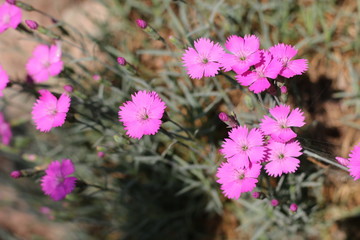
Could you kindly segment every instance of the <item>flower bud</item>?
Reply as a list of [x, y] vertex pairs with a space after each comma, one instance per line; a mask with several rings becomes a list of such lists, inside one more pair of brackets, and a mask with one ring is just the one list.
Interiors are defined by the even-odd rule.
[[16, 171], [11, 172], [10, 176], [15, 179], [19, 178], [23, 175], [22, 174], [20, 171], [16, 170]]
[[32, 20], [25, 20], [26, 25], [30, 28], [30, 29], [35, 30], [39, 27], [38, 23]]
[[280, 90], [282, 94], [286, 94], [287, 92], [287, 87], [286, 86], [282, 86], [281, 88], [280, 86]]
[[101, 79], [100, 75], [96, 75], [98, 74], [92, 76], [93, 80], [98, 81]]
[[7, 3], [13, 5], [17, 4], [16, 3], [16, 0], [6, 0]]
[[100, 151], [97, 153], [97, 155], [99, 158], [103, 158], [105, 155], [105, 153]]
[[292, 203], [289, 208], [291, 210], [289, 211], [296, 212], [298, 208], [297, 204], [293, 203]]
[[220, 112], [218, 116], [221, 121], [225, 122], [229, 120], [229, 118], [227, 114], [223, 112], [221, 112], [221, 114]]
[[118, 64], [122, 66], [125, 66], [127, 63], [126, 59], [122, 57], [118, 57], [117, 60]]
[[71, 85], [66, 85], [62, 88], [67, 92], [69, 93], [73, 92], [73, 86]]
[[252, 194], [253, 198], [259, 199], [261, 196], [261, 192], [253, 192]]
[[148, 25], [146, 21], [141, 19], [137, 19], [136, 22], [137, 26], [143, 29], [145, 29]]
[[271, 204], [274, 208], [275, 207], [279, 205], [279, 201], [277, 199], [273, 199], [272, 201], [271, 199]]

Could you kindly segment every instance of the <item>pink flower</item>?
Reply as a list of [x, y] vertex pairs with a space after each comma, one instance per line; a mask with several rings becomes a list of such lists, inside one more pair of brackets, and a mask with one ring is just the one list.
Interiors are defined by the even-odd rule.
[[194, 42], [195, 49], [190, 47], [186, 50], [182, 57], [185, 68], [186, 66], [187, 72], [191, 78], [200, 79], [204, 76], [207, 77], [212, 77], [216, 75], [221, 66], [219, 62], [223, 54], [225, 53], [222, 47], [218, 43], [214, 43], [209, 39], [205, 38], [201, 38]]
[[266, 134], [270, 135], [273, 140], [281, 142], [286, 142], [296, 137], [296, 133], [290, 127], [301, 127], [305, 124], [304, 119], [303, 112], [297, 108], [291, 111], [290, 110], [290, 106], [284, 105], [279, 105], [269, 110], [270, 114], [276, 119], [274, 119], [268, 116], [264, 116], [264, 117], [261, 121], [260, 126], [262, 131]]
[[16, 179], [22, 177], [22, 175], [21, 171], [15, 170], [16, 171], [12, 171], [10, 175], [12, 178]]
[[308, 69], [308, 64], [306, 59], [303, 59], [291, 60], [297, 53], [297, 49], [290, 45], [286, 45], [281, 43], [270, 48], [269, 50], [274, 57], [276, 59], [281, 62], [283, 67], [279, 74], [284, 77], [288, 78], [292, 77], [296, 75], [300, 75]]
[[20, 23], [22, 18], [22, 14], [21, 9], [14, 5], [12, 5], [6, 2], [4, 2], [0, 7], [0, 34], [9, 28], [11, 28], [16, 29], [17, 27]]
[[143, 29], [145, 29], [148, 25], [148, 24], [145, 20], [141, 19], [137, 19], [136, 22], [137, 26]]
[[299, 166], [300, 161], [294, 157], [298, 157], [302, 154], [301, 151], [302, 149], [299, 143], [296, 141], [284, 144], [279, 142], [272, 141], [268, 146], [269, 150], [270, 148], [269, 162], [266, 164], [265, 169], [268, 175], [276, 177], [280, 176], [284, 173], [294, 173]]
[[1, 112], [0, 115], [0, 132], [1, 140], [2, 144], [7, 145], [9, 145], [11, 141], [12, 137], [12, 133], [10, 125], [6, 122], [3, 114]]
[[225, 72], [226, 71], [234, 70], [237, 74], [241, 74], [248, 70], [250, 66], [254, 65], [260, 62], [261, 58], [261, 55], [259, 51], [260, 42], [258, 38], [254, 35], [247, 35], [243, 38], [238, 36], [232, 35], [226, 40], [225, 46], [232, 54], [226, 53], [224, 54], [220, 61]]
[[0, 66], [0, 96], [3, 96], [2, 90], [4, 90], [9, 82], [9, 78], [5, 70]]
[[71, 193], [75, 187], [75, 183], [77, 179], [76, 177], [68, 177], [68, 175], [73, 174], [75, 171], [74, 165], [70, 159], [63, 159], [61, 163], [58, 161], [54, 161], [50, 163], [48, 167], [45, 171], [46, 175], [42, 177], [41, 181], [41, 185], [42, 189], [45, 194], [50, 196], [53, 200], [57, 201], [61, 200], [65, 198], [67, 194]]
[[250, 70], [243, 73], [235, 76], [236, 80], [243, 86], [250, 86], [249, 89], [255, 93], [261, 92], [269, 88], [270, 84], [267, 78], [275, 79], [278, 75], [282, 68], [282, 64], [278, 61], [273, 58], [270, 52], [261, 49], [260, 53], [262, 56], [262, 61], [256, 64], [254, 70]]
[[355, 179], [353, 180], [358, 180], [360, 177], [360, 143], [358, 143], [350, 153], [349, 156], [349, 164], [348, 164], [350, 175]]
[[40, 95], [39, 99], [35, 103], [32, 110], [32, 117], [35, 123], [37, 129], [43, 132], [47, 132], [51, 130], [51, 128], [56, 127], [62, 126], [64, 124], [68, 110], [69, 110], [71, 98], [65, 93], [61, 94], [60, 98], [58, 99], [49, 91], [44, 89], [39, 91]]
[[229, 162], [224, 162], [226, 163], [222, 163], [218, 169], [216, 176], [220, 179], [216, 181], [221, 184], [221, 188], [224, 194], [227, 198], [234, 199], [238, 199], [241, 195], [241, 193], [246, 192], [250, 192], [256, 187], [256, 183], [258, 182], [257, 178], [260, 174], [261, 164], [252, 164], [250, 168], [246, 169], [240, 168], [236, 166]]
[[156, 92], [139, 91], [132, 95], [132, 100], [126, 102], [120, 107], [120, 111], [118, 113], [119, 117], [119, 121], [123, 123], [125, 127], [126, 133], [129, 137], [140, 139], [144, 135], [153, 135], [158, 132], [162, 122], [161, 120], [163, 116], [166, 105], [161, 99]]
[[263, 144], [263, 134], [259, 130], [255, 128], [250, 130], [250, 133], [246, 126], [239, 126], [232, 129], [229, 133], [229, 138], [226, 138], [222, 146], [221, 152], [230, 163], [239, 168], [247, 168], [251, 166], [251, 163], [257, 163], [261, 161], [264, 157], [265, 151], [266, 150]]
[[48, 80], [50, 76], [56, 76], [62, 71], [63, 67], [63, 63], [61, 59], [61, 50], [60, 46], [53, 45], [49, 46], [41, 44], [35, 48], [33, 52], [33, 56], [27, 61], [26, 68], [28, 73], [34, 80], [37, 83], [43, 82]]

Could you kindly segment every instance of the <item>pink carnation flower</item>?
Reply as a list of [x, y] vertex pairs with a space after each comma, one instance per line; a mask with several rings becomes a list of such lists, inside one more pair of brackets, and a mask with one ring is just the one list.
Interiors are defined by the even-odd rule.
[[284, 105], [279, 105], [269, 110], [270, 114], [274, 117], [265, 116], [261, 121], [260, 126], [262, 131], [266, 134], [270, 135], [273, 140], [281, 142], [286, 142], [296, 137], [296, 133], [290, 127], [301, 127], [305, 124], [304, 119], [303, 112], [297, 108], [291, 111], [290, 110], [290, 106]]
[[286, 45], [281, 43], [270, 48], [269, 50], [274, 57], [276, 59], [282, 63], [282, 68], [279, 74], [280, 75], [284, 77], [288, 78], [292, 77], [296, 75], [300, 75], [308, 69], [308, 64], [306, 59], [303, 59], [291, 60], [297, 53], [297, 49], [290, 45]]
[[161, 99], [156, 92], [139, 91], [132, 95], [132, 100], [126, 102], [120, 107], [120, 111], [118, 113], [119, 117], [119, 121], [123, 123], [125, 127], [126, 133], [129, 137], [140, 139], [144, 135], [153, 135], [158, 132], [162, 122], [161, 120], [163, 116], [166, 105]]
[[54, 161], [50, 163], [48, 167], [45, 171], [46, 175], [42, 177], [41, 181], [41, 185], [42, 189], [45, 194], [50, 196], [53, 200], [57, 201], [61, 200], [65, 198], [67, 194], [71, 193], [75, 187], [75, 183], [77, 179], [76, 177], [67, 177], [75, 172], [74, 165], [70, 159], [63, 159], [61, 163], [58, 161]]
[[62, 71], [63, 67], [63, 62], [61, 59], [61, 55], [62, 55], [60, 46], [53, 45], [49, 46], [41, 44], [34, 49], [33, 53], [32, 58], [29, 59], [26, 65], [27, 72], [34, 80], [37, 83], [43, 82], [48, 80], [50, 76], [56, 76]]
[[259, 51], [260, 42], [258, 38], [254, 35], [247, 35], [243, 38], [238, 36], [232, 35], [226, 40], [225, 46], [232, 54], [225, 53], [221, 59], [221, 63], [224, 71], [228, 71], [232, 70], [236, 72], [237, 74], [241, 74], [248, 70], [250, 66], [254, 65], [260, 62], [261, 56]]
[[225, 52], [221, 46], [217, 43], [213, 43], [210, 39], [204, 38], [200, 38], [194, 42], [195, 49], [190, 47], [186, 50], [182, 57], [185, 68], [186, 66], [187, 72], [191, 78], [197, 79], [201, 79], [203, 76], [207, 77], [211, 77], [215, 76], [218, 72], [221, 66], [219, 62]]
[[350, 175], [355, 179], [353, 180], [358, 180], [360, 177], [360, 143], [358, 143], [354, 148], [349, 155], [349, 164], [348, 164]]
[[246, 192], [250, 192], [256, 187], [256, 183], [258, 182], [257, 178], [260, 174], [261, 166], [260, 164], [252, 164], [250, 168], [246, 169], [241, 168], [236, 166], [229, 162], [226, 162], [221, 164], [221, 165], [218, 169], [216, 176], [220, 179], [216, 181], [221, 184], [221, 188], [224, 194], [227, 198], [234, 199], [238, 199], [241, 195], [241, 193]]
[[250, 70], [243, 73], [235, 76], [236, 80], [243, 86], [250, 86], [249, 89], [255, 93], [259, 93], [269, 88], [270, 84], [267, 78], [275, 79], [278, 75], [282, 68], [282, 64], [278, 61], [274, 59], [270, 52], [265, 50], [261, 50], [260, 53], [262, 57], [262, 60], [254, 66], [255, 68], [254, 70]]
[[56, 127], [62, 126], [64, 124], [68, 110], [69, 110], [71, 98], [65, 93], [61, 94], [60, 98], [58, 99], [49, 91], [44, 89], [39, 91], [40, 95], [39, 99], [35, 103], [32, 110], [32, 117], [35, 123], [37, 129], [43, 132], [47, 132], [51, 130], [51, 128]]
[[266, 164], [265, 169], [268, 175], [276, 177], [280, 176], [284, 173], [294, 173], [299, 166], [300, 161], [294, 157], [298, 157], [302, 154], [301, 151], [302, 149], [298, 141], [287, 143], [283, 143], [272, 141], [268, 146], [269, 150], [270, 148], [269, 162]]
[[226, 138], [221, 148], [221, 152], [230, 163], [239, 168], [247, 168], [251, 166], [251, 163], [257, 163], [261, 161], [264, 157], [265, 151], [266, 149], [263, 145], [263, 134], [258, 129], [254, 128], [249, 131], [246, 126], [239, 126], [232, 129], [229, 133], [229, 138]]
[[3, 114], [1, 112], [0, 115], [0, 132], [1, 140], [2, 144], [7, 145], [9, 145], [11, 141], [12, 137], [12, 133], [10, 125], [6, 122]]
[[12, 5], [6, 2], [4, 2], [0, 7], [0, 34], [9, 28], [11, 28], [16, 29], [17, 27], [20, 23], [22, 18], [22, 14], [21, 9], [14, 5]]
[[4, 90], [9, 82], [9, 78], [7, 74], [4, 69], [0, 66], [0, 96], [3, 96], [2, 90]]

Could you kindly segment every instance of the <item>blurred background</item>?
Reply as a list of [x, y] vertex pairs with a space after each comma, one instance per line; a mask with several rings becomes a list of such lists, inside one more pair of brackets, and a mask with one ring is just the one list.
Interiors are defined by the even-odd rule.
[[[281, 180], [267, 177], [267, 186], [272, 195], [285, 203], [276, 209], [271, 208], [266, 200], [252, 199], [249, 194], [236, 201], [227, 200], [221, 194], [215, 176], [216, 168], [224, 160], [217, 150], [227, 135], [227, 127], [217, 119], [217, 113], [234, 111], [243, 122], [252, 125], [261, 116], [253, 109], [260, 105], [251, 94], [222, 76], [210, 79], [190, 80], [181, 64], [181, 56], [185, 48], [199, 37], [208, 37], [223, 45], [229, 35], [255, 34], [260, 38], [262, 49], [280, 42], [296, 46], [299, 50], [297, 57], [309, 59], [309, 69], [305, 74], [288, 80], [289, 102], [305, 111], [307, 125], [298, 132], [304, 148], [333, 161], [336, 156], [347, 157], [351, 149], [360, 139], [360, 1], [354, 0], [267, 0], [207, 0], [65, 0], [59, 1], [23, 0], [40, 11], [23, 12], [23, 20], [30, 19], [62, 36], [63, 57], [66, 67], [61, 75], [48, 81], [44, 87], [61, 94], [63, 85], [72, 84], [75, 90], [72, 103], [74, 122], [46, 134], [37, 132], [32, 124], [30, 112], [36, 97], [25, 89], [42, 89], [34, 86], [13, 86], [6, 90], [1, 108], [12, 128], [14, 135], [11, 146], [0, 146], [0, 209], [0, 239], [259, 239], [360, 239], [360, 202], [359, 185], [346, 172], [312, 157], [302, 156], [300, 171]], [[186, 146], [172, 135], [160, 134], [137, 141], [129, 140], [117, 118], [118, 107], [129, 98], [131, 93], [140, 89], [151, 89], [157, 91], [167, 104], [168, 115], [190, 132], [196, 141], [185, 139]], [[75, 175], [85, 182], [105, 187], [81, 186], [63, 202], [53, 202], [41, 192], [38, 174], [29, 178], [12, 179], [8, 176], [12, 170], [30, 168], [63, 158], [71, 158], [75, 163], [77, 171]], [[48, 37], [10, 29], [0, 35], [0, 63], [10, 76], [12, 82], [26, 83], [26, 71], [24, 67], [34, 48], [40, 42], [52, 43]], [[137, 18], [144, 19], [165, 41], [155, 40], [135, 24]], [[118, 65], [116, 59], [120, 55], [136, 68], [136, 75]], [[186, 137], [185, 132], [170, 123], [166, 123], [163, 128]], [[299, 211], [293, 215], [284, 208], [292, 202], [299, 204]], [[105, 157], [98, 157], [98, 151], [105, 152]], [[117, 192], [106, 191], [107, 186]], [[100, 80], [94, 80], [94, 75], [100, 76]]]

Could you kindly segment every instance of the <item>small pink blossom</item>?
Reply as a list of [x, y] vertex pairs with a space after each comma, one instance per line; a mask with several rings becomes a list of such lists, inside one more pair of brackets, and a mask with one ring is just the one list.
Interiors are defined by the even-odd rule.
[[34, 30], [36, 30], [39, 26], [37, 22], [32, 20], [25, 20], [26, 25], [31, 29]]
[[46, 132], [50, 131], [54, 127], [58, 127], [63, 125], [65, 121], [67, 113], [69, 110], [71, 98], [65, 93], [61, 94], [60, 98], [58, 99], [49, 91], [44, 89], [39, 91], [40, 95], [39, 99], [35, 103], [32, 110], [32, 117], [35, 123], [37, 129], [42, 132]]
[[250, 168], [246, 169], [241, 168], [236, 166], [229, 162], [224, 162], [226, 163], [222, 163], [218, 169], [216, 176], [220, 179], [216, 181], [221, 184], [221, 188], [224, 194], [227, 198], [234, 199], [238, 199], [241, 195], [241, 193], [246, 192], [250, 192], [255, 188], [258, 181], [257, 177], [258, 177], [260, 173], [261, 165], [259, 164], [252, 164]]
[[297, 109], [290, 110], [290, 106], [286, 105], [279, 105], [269, 110], [269, 111], [273, 118], [266, 116], [261, 120], [260, 127], [262, 131], [266, 134], [270, 135], [273, 140], [281, 142], [286, 142], [296, 137], [296, 133], [290, 127], [301, 127], [305, 124], [304, 119], [305, 119], [303, 113], [300, 109], [296, 108]]
[[249, 89], [255, 93], [259, 93], [269, 88], [271, 84], [267, 78], [275, 79], [282, 68], [282, 64], [278, 61], [274, 59], [270, 52], [265, 50], [261, 50], [260, 53], [262, 56], [262, 61], [253, 66], [256, 68], [253, 70], [249, 70], [241, 74], [235, 76], [236, 80], [243, 86], [250, 86]]
[[210, 39], [204, 38], [200, 38], [194, 42], [194, 48], [189, 47], [183, 55], [182, 59], [185, 67], [186, 67], [187, 71], [191, 78], [197, 79], [201, 79], [203, 76], [207, 77], [211, 77], [215, 76], [218, 72], [221, 66], [219, 62], [223, 54], [225, 53], [222, 47], [217, 43], [212, 42]]
[[5, 117], [4, 117], [3, 113], [0, 112], [0, 135], [2, 144], [7, 145], [9, 145], [11, 141], [12, 137], [12, 133], [11, 128], [9, 123], [5, 121]]
[[268, 146], [269, 150], [270, 148], [269, 162], [266, 164], [265, 169], [268, 175], [276, 177], [280, 176], [284, 173], [294, 173], [298, 169], [300, 161], [295, 157], [299, 157], [302, 153], [301, 152], [302, 149], [298, 141], [287, 143], [283, 143], [272, 141]]
[[252, 163], [257, 163], [261, 161], [264, 157], [265, 151], [266, 149], [263, 145], [263, 135], [260, 130], [254, 128], [249, 131], [246, 126], [239, 126], [232, 129], [229, 133], [229, 138], [226, 138], [222, 145], [221, 152], [230, 163], [237, 167], [242, 168], [246, 168], [250, 167]]
[[4, 2], [0, 7], [0, 34], [9, 28], [11, 28], [16, 29], [17, 27], [20, 23], [22, 18], [22, 14], [21, 9], [14, 5]]
[[232, 54], [225, 53], [221, 59], [220, 62], [225, 71], [234, 70], [237, 74], [241, 74], [248, 70], [250, 66], [254, 65], [260, 62], [261, 58], [261, 55], [259, 51], [260, 42], [258, 38], [254, 35], [247, 35], [243, 38], [235, 35], [231, 35], [226, 41], [225, 46]]
[[129, 137], [140, 139], [144, 135], [153, 135], [158, 132], [162, 123], [161, 119], [162, 119], [166, 106], [156, 92], [139, 91], [132, 95], [132, 100], [126, 102], [120, 107], [120, 111], [118, 113], [119, 117], [119, 121], [123, 123], [125, 127], [126, 133]]
[[9, 78], [6, 72], [2, 67], [1, 65], [0, 68], [0, 97], [4, 95], [3, 94], [2, 90], [4, 90], [9, 82]]
[[28, 73], [34, 80], [37, 83], [43, 82], [48, 80], [50, 76], [56, 76], [62, 71], [63, 67], [63, 62], [61, 59], [61, 55], [62, 55], [60, 46], [54, 45], [48, 46], [43, 44], [39, 44], [32, 53], [32, 57], [27, 61], [26, 68]]
[[58, 161], [54, 161], [50, 163], [48, 167], [45, 171], [46, 175], [42, 177], [41, 181], [41, 185], [42, 189], [45, 194], [50, 196], [53, 200], [58, 201], [64, 199], [67, 195], [73, 191], [75, 187], [75, 183], [77, 179], [76, 177], [67, 177], [74, 173], [75, 169], [74, 165], [70, 159], [63, 159], [61, 163]]
[[282, 68], [279, 74], [280, 75], [284, 77], [288, 78], [292, 77], [296, 75], [300, 75], [308, 69], [308, 64], [306, 59], [301, 59], [291, 60], [297, 53], [297, 49], [290, 45], [286, 45], [282, 43], [280, 43], [270, 48], [269, 50], [276, 60], [277, 59], [282, 64]]
[[349, 156], [349, 164], [348, 164], [350, 175], [356, 180], [360, 179], [360, 143], [358, 143], [350, 153]]

